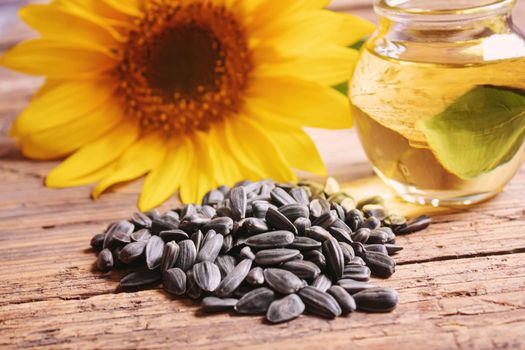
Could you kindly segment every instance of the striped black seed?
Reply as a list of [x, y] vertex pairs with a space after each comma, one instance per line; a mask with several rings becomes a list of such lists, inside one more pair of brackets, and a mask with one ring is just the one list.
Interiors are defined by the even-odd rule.
[[216, 209], [211, 206], [207, 205], [203, 205], [199, 210], [200, 213], [204, 216], [210, 219], [214, 218], [216, 215]]
[[277, 206], [274, 205], [266, 201], [253, 201], [252, 206], [253, 216], [256, 218], [263, 219], [265, 218], [268, 210], [270, 208], [277, 210]]
[[375, 312], [379, 313], [384, 312], [389, 312], [395, 309], [397, 305], [398, 301], [398, 295], [396, 291], [392, 289], [386, 288], [374, 288], [370, 289], [364, 290], [353, 295], [357, 306], [357, 309], [368, 312]]
[[256, 253], [255, 263], [261, 266], [270, 266], [275, 265], [291, 260], [301, 253], [299, 250], [282, 248], [276, 249], [270, 249], [262, 250]]
[[225, 297], [231, 294], [244, 280], [251, 269], [252, 261], [248, 259], [244, 259], [231, 271], [227, 274], [216, 289], [215, 294], [220, 297]]
[[277, 187], [272, 190], [270, 194], [272, 202], [276, 205], [278, 206], [282, 206], [288, 204], [292, 204], [297, 203], [295, 199], [291, 196], [284, 190], [281, 188]]
[[328, 212], [324, 213], [312, 222], [313, 227], [314, 226], [319, 226], [326, 229], [327, 228], [331, 226], [338, 218], [338, 216], [336, 212], [332, 210], [328, 211]]
[[120, 288], [132, 288], [146, 286], [155, 283], [159, 282], [161, 279], [161, 275], [158, 269], [154, 270], [150, 270], [146, 268], [147, 269], [142, 269], [131, 273], [127, 275], [120, 280]]
[[310, 203], [308, 192], [302, 187], [298, 187], [290, 190], [290, 195], [295, 199], [297, 203], [307, 205]]
[[187, 295], [192, 299], [198, 299], [202, 296], [203, 292], [202, 290], [196, 282], [192, 270], [188, 270], [186, 273], [187, 279]]
[[355, 242], [351, 244], [351, 245], [354, 251], [356, 257], [364, 258], [366, 255], [366, 250], [364, 244], [360, 242]]
[[279, 208], [278, 211], [280, 212], [292, 222], [293, 222], [299, 218], [309, 218], [310, 213], [309, 210], [308, 206], [303, 204], [288, 204]]
[[238, 220], [244, 218], [246, 213], [247, 200], [247, 196], [245, 187], [236, 187], [231, 190], [229, 194], [231, 204], [232, 212], [234, 219]]
[[184, 240], [178, 244], [180, 249], [178, 257], [175, 266], [178, 267], [184, 271], [186, 271], [191, 268], [194, 264], [196, 259], [196, 249], [193, 241], [189, 240]]
[[327, 276], [323, 274], [321, 274], [315, 279], [311, 285], [312, 287], [316, 288], [321, 291], [325, 292], [326, 291], [332, 286], [332, 282], [330, 278]]
[[134, 242], [129, 244], [128, 244], [124, 247], [123, 247], [118, 256], [119, 260], [123, 262], [124, 263], [129, 264], [135, 261], [140, 258], [143, 254], [145, 249], [146, 243], [147, 242]]
[[331, 202], [331, 209], [335, 211], [337, 214], [338, 220], [341, 220], [344, 224], [344, 221], [346, 217], [346, 213], [342, 206], [334, 202]]
[[154, 218], [156, 219], [152, 219], [152, 221], [151, 232], [155, 234], [159, 234], [160, 232], [165, 231], [173, 230], [178, 228], [178, 223], [177, 223], [159, 218]]
[[217, 189], [215, 189], [210, 191], [204, 196], [202, 201], [202, 205], [207, 205], [212, 206], [216, 205], [221, 202], [224, 198], [224, 193]]
[[199, 253], [201, 248], [202, 248], [204, 237], [204, 236], [201, 230], [198, 230], [191, 235], [191, 240], [193, 241], [196, 248], [197, 253]]
[[210, 313], [215, 313], [233, 310], [235, 305], [238, 303], [239, 299], [229, 298], [220, 298], [210, 296], [202, 299], [201, 308], [203, 312]]
[[384, 244], [395, 239], [395, 236], [390, 228], [386, 227], [382, 227], [377, 229], [376, 229], [371, 232], [367, 241], [365, 242], [368, 244]]
[[337, 280], [337, 284], [343, 288], [349, 293], [352, 295], [358, 292], [369, 289], [377, 288], [378, 286], [371, 283], [349, 279], [342, 279], [338, 281]]
[[180, 242], [189, 239], [189, 237], [187, 233], [180, 229], [174, 229], [172, 230], [161, 231], [158, 235], [166, 242], [171, 241]]
[[216, 265], [209, 261], [205, 261], [198, 263], [193, 266], [193, 276], [196, 283], [203, 291], [208, 292], [213, 292], [218, 286], [221, 281], [221, 276], [219, 268]]
[[197, 206], [194, 204], [188, 204], [184, 206], [183, 207], [180, 212], [180, 218], [184, 219], [189, 217], [195, 214], [197, 214]]
[[427, 228], [432, 222], [432, 218], [426, 215], [422, 215], [406, 223], [406, 225], [396, 229], [395, 233], [401, 235], [413, 233]]
[[384, 245], [387, 250], [388, 255], [393, 255], [402, 250], [403, 250], [403, 247], [393, 244], [386, 244]]
[[223, 243], [220, 252], [223, 255], [228, 253], [233, 247], [233, 236], [231, 235], [227, 235], [229, 236], [224, 236]]
[[170, 268], [164, 272], [162, 278], [163, 282], [163, 286], [166, 291], [171, 294], [178, 295], [182, 295], [186, 293], [187, 283], [187, 277], [184, 271], [178, 268]]
[[311, 217], [316, 219], [322, 216], [322, 215], [330, 212], [330, 206], [329, 202], [324, 199], [320, 198], [316, 198], [311, 201], [309, 205], [310, 213]]
[[303, 237], [306, 229], [312, 227], [311, 222], [309, 218], [297, 218], [293, 223], [297, 230], [297, 234]]
[[320, 242], [324, 242], [332, 237], [330, 233], [325, 229], [319, 226], [313, 226], [311, 227], [306, 229], [303, 236], [314, 239]]
[[150, 228], [152, 224], [152, 219], [145, 214], [140, 212], [135, 212], [131, 217], [131, 221], [135, 226], [136, 230], [138, 228]]
[[99, 254], [97, 258], [96, 265], [98, 270], [103, 271], [107, 271], [112, 269], [114, 264], [113, 256], [111, 251], [107, 248], [104, 248]]
[[312, 250], [310, 251], [305, 251], [303, 252], [304, 260], [310, 261], [317, 265], [323, 271], [326, 267], [326, 259], [325, 257], [320, 251], [316, 250]]
[[131, 236], [130, 235], [132, 241], [136, 242], [140, 241], [147, 242], [150, 238], [152, 236], [148, 229], [142, 229], [132, 233]]
[[245, 294], [238, 302], [235, 306], [234, 309], [237, 313], [251, 315], [257, 315], [266, 313], [270, 305], [275, 299], [275, 293], [270, 289], [265, 287], [261, 287], [253, 290]]
[[368, 204], [362, 207], [363, 214], [364, 212], [365, 217], [375, 217], [379, 220], [381, 221], [385, 220], [388, 216], [389, 214], [385, 207], [382, 206], [382, 205]]
[[302, 300], [306, 306], [306, 310], [311, 313], [315, 315], [330, 319], [332, 319], [342, 314], [342, 309], [334, 298], [329, 294], [311, 286], [307, 286], [299, 291], [299, 295]]
[[224, 235], [229, 235], [233, 227], [233, 219], [229, 217], [218, 217], [213, 219], [209, 222], [203, 226], [202, 230], [204, 231], [202, 232], [207, 232], [209, 230], [214, 230], [218, 233]]
[[368, 240], [372, 231], [368, 228], [359, 228], [358, 230], [353, 233], [352, 232], [351, 239], [352, 241], [357, 242], [366, 243]]
[[350, 261], [354, 259], [355, 255], [355, 253], [351, 245], [343, 242], [339, 242], [344, 258], [344, 260], [345, 264], [350, 262]]
[[291, 294], [283, 298], [275, 301], [270, 305], [266, 314], [266, 319], [271, 323], [275, 324], [289, 321], [294, 319], [300, 316], [305, 310], [305, 306], [303, 302], [300, 297], [296, 294]]
[[351, 228], [347, 225], [343, 219], [339, 218], [334, 221], [334, 223], [328, 228], [329, 232], [331, 228], [337, 228], [344, 231], [345, 232], [349, 235], [353, 232]]
[[295, 237], [293, 242], [287, 247], [293, 249], [297, 249], [301, 251], [305, 251], [317, 249], [321, 248], [322, 244], [322, 243], [311, 238], [298, 236], [299, 237]]
[[337, 241], [342, 242], [349, 244], [351, 244], [353, 241], [349, 233], [346, 231], [338, 227], [331, 226], [328, 229], [329, 232]]
[[159, 236], [152, 236], [148, 241], [145, 248], [145, 253], [146, 263], [149, 269], [152, 270], [158, 268], [161, 264], [162, 257], [165, 243]]
[[297, 234], [297, 229], [290, 220], [276, 209], [272, 208], [269, 208], [266, 213], [266, 221], [268, 225], [272, 228], [276, 230], [282, 230], [292, 232], [293, 234]]
[[[207, 261], [214, 262], [217, 258], [223, 245], [224, 236], [216, 234], [214, 236], [212, 233], [211, 238], [207, 237], [206, 241], [197, 255], [196, 262], [200, 262]], [[208, 232], [213, 232], [212, 230]]]
[[246, 277], [246, 282], [253, 286], [258, 286], [263, 285], [265, 281], [264, 276], [263, 270], [262, 268], [257, 266], [252, 268]]
[[180, 229], [184, 230], [185, 232], [192, 233], [198, 230], [203, 226], [211, 221], [211, 219], [199, 213], [192, 214], [194, 215], [184, 217], [184, 218], [180, 223], [178, 227]]
[[383, 253], [370, 251], [372, 252], [368, 252], [364, 260], [370, 269], [373, 275], [379, 277], [384, 278], [388, 278], [394, 274], [396, 265], [394, 259], [388, 255]]
[[94, 250], [98, 252], [102, 250], [103, 248], [104, 241], [105, 235], [104, 233], [98, 233], [100, 234], [95, 234], [92, 238], [90, 242], [90, 245]]
[[343, 272], [342, 279], [350, 279], [358, 281], [366, 282], [369, 281], [371, 275], [371, 271], [369, 267], [368, 266], [354, 265], [346, 265]]
[[331, 287], [326, 292], [331, 295], [337, 302], [341, 308], [343, 314], [348, 314], [354, 312], [356, 309], [356, 303], [353, 297], [343, 288], [340, 286], [336, 285]]
[[378, 252], [384, 254], [388, 254], [388, 251], [385, 245], [383, 244], [368, 244], [364, 246], [368, 255], [368, 252]]
[[281, 294], [289, 294], [294, 293], [301, 289], [303, 286], [301, 279], [291, 272], [283, 269], [275, 268], [268, 268], [264, 270], [264, 275], [265, 281], [272, 289]]
[[134, 225], [127, 221], [120, 221], [111, 225], [106, 234], [104, 239], [103, 248], [107, 248], [111, 249], [115, 247], [118, 243], [112, 238], [116, 235], [119, 236], [123, 236], [130, 235], [134, 230]]
[[364, 220], [363, 216], [360, 210], [356, 209], [351, 209], [346, 215], [345, 223], [351, 228], [352, 232], [355, 232], [361, 225]]
[[274, 231], [256, 235], [251, 237], [246, 240], [245, 244], [250, 247], [258, 249], [275, 248], [279, 248], [284, 247], [289, 245], [293, 242], [295, 237], [293, 233], [288, 231]]
[[172, 268], [175, 264], [177, 260], [179, 253], [180, 249], [178, 245], [175, 241], [172, 241], [165, 244], [162, 255], [161, 264], [161, 271], [166, 271]]
[[371, 230], [374, 230], [380, 227], [381, 225], [381, 221], [375, 217], [370, 217], [366, 219], [361, 223], [360, 228], [367, 228]]
[[355, 256], [354, 258], [349, 261], [346, 265], [356, 265], [365, 266], [366, 264], [364, 260], [360, 257], [359, 256]]
[[321, 269], [317, 265], [312, 262], [303, 260], [292, 260], [281, 265], [280, 267], [291, 272], [298, 277], [302, 279], [308, 280], [312, 280], [318, 277], [321, 273]]
[[153, 220], [154, 219], [159, 218], [161, 214], [160, 213], [157, 209], [153, 209], [143, 213], [151, 219]]
[[234, 268], [236, 264], [236, 260], [235, 257], [228, 255], [224, 255], [222, 256], [218, 256], [216, 260], [215, 259], [215, 264], [218, 266], [221, 273], [221, 277], [223, 278], [231, 272]]
[[332, 276], [336, 280], [342, 276], [344, 267], [344, 258], [343, 253], [338, 241], [334, 238], [330, 238], [324, 242], [322, 248], [324, 256], [326, 257], [327, 267]]
[[255, 259], [255, 255], [249, 246], [245, 246], [247, 247], [242, 248], [239, 254], [240, 259], [248, 259], [253, 260]]
[[269, 227], [264, 219], [252, 218], [246, 218], [242, 226], [245, 232], [249, 235], [254, 235], [262, 233], [267, 232], [269, 231]]

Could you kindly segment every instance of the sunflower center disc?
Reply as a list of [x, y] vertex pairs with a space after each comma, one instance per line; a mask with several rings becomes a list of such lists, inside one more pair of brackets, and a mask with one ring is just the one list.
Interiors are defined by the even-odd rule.
[[168, 0], [159, 0], [150, 3], [136, 30], [130, 31], [122, 62], [117, 71], [120, 78], [120, 91], [126, 103], [127, 113], [137, 117], [145, 131], [160, 130], [168, 136], [178, 132], [189, 132], [197, 130], [208, 131], [211, 125], [239, 112], [242, 106], [243, 96], [252, 66], [245, 32], [232, 13], [223, 7], [200, 2], [183, 5], [175, 4]]

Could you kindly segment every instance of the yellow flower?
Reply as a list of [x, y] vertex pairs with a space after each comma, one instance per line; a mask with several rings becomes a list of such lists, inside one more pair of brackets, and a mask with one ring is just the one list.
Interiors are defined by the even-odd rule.
[[219, 184], [231, 185], [241, 179], [273, 178], [278, 181], [295, 181], [294, 168], [324, 175], [325, 168], [315, 146], [301, 127], [335, 129], [351, 127], [353, 123], [346, 98], [330, 87], [349, 78], [358, 53], [346, 47], [373, 31], [373, 24], [352, 16], [334, 13], [323, 9], [329, 0], [55, 0], [49, 5], [29, 5], [20, 11], [20, 18], [41, 34], [41, 38], [20, 43], [1, 57], [0, 65], [29, 74], [46, 76], [46, 82], [14, 124], [10, 133], [17, 138], [24, 156], [36, 159], [55, 159], [70, 155], [64, 162], [47, 175], [46, 184], [51, 187], [77, 186], [97, 182], [92, 194], [95, 198], [113, 185], [130, 181], [146, 175], [139, 201], [139, 209], [146, 210], [161, 204], [180, 188], [181, 199], [186, 202], [199, 200], [205, 192]]

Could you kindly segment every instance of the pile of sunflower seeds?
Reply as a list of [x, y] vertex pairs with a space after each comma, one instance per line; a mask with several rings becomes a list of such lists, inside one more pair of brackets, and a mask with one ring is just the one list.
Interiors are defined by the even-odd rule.
[[265, 315], [270, 323], [280, 323], [294, 319], [305, 312], [330, 319], [359, 310], [367, 312], [389, 312], [397, 306], [398, 298], [396, 290], [381, 287], [369, 282], [371, 275], [386, 279], [394, 273], [396, 264], [392, 256], [403, 248], [395, 244], [396, 234], [405, 234], [425, 229], [432, 220], [426, 215], [410, 221], [399, 215], [389, 214], [380, 197], [371, 197], [357, 203], [350, 195], [340, 191], [339, 184], [330, 177], [324, 186], [309, 181], [295, 185], [277, 183], [267, 180], [258, 182], [244, 181], [231, 188], [222, 186], [206, 194], [201, 205], [191, 204], [162, 214], [155, 210], [145, 213], [135, 213], [129, 220], [112, 223], [105, 232], [94, 236], [90, 245], [99, 252], [96, 265], [99, 270], [106, 271], [117, 267], [133, 271], [120, 280], [120, 288], [131, 289], [152, 286], [161, 283], [168, 293], [200, 300], [204, 312], [234, 311], [246, 315]]

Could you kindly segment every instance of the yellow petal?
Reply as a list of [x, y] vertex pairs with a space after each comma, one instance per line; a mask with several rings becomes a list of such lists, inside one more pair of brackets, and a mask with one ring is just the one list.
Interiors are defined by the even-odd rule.
[[118, 61], [110, 53], [98, 48], [92, 47], [85, 45], [73, 46], [75, 45], [44, 39], [35, 39], [18, 44], [7, 52], [4, 56], [0, 57], [0, 65], [15, 70], [29, 74], [36, 75], [44, 75], [55, 78], [84, 78], [96, 76], [102, 72], [112, 69]]
[[188, 171], [193, 160], [194, 156], [192, 143], [184, 136], [171, 141], [167, 148], [167, 153], [164, 159], [160, 165], [149, 173], [144, 182], [139, 201], [139, 210], [146, 211], [158, 206], [167, 200], [179, 188], [185, 177], [189, 176]]
[[46, 185], [50, 187], [67, 187], [90, 183], [91, 178], [88, 175], [115, 162], [136, 140], [138, 136], [138, 126], [134, 123], [126, 122], [119, 125], [95, 141], [81, 148], [48, 174], [46, 181]]
[[80, 42], [85, 42], [103, 47], [114, 47], [119, 45], [116, 39], [116, 32], [110, 30], [111, 26], [104, 26], [91, 20], [59, 6], [36, 4], [23, 7], [19, 12], [19, 16], [30, 26], [41, 34], [46, 38], [75, 43]]
[[[258, 70], [259, 74], [266, 75], [290, 75], [317, 82], [327, 86], [333, 86], [344, 81], [349, 81], [353, 70], [359, 55], [358, 51], [336, 45], [323, 45], [316, 50], [297, 57], [281, 58], [281, 62], [275, 62], [277, 58], [273, 58], [271, 64], [262, 65]], [[256, 57], [256, 61], [262, 62], [265, 58], [258, 60]]]
[[43, 160], [56, 159], [70, 154], [85, 145], [93, 141], [115, 127], [122, 119], [125, 114], [118, 104], [107, 103], [86, 114], [74, 118], [70, 122], [41, 131], [23, 136], [20, 142], [22, 153], [29, 158]]
[[323, 86], [317, 83], [290, 77], [274, 76], [259, 76], [253, 81], [246, 100], [246, 106], [250, 113], [266, 113], [271, 119], [273, 115], [280, 120], [276, 121], [302, 126], [329, 129], [341, 129], [353, 127], [353, 119], [351, 115], [349, 102], [347, 98], [337, 91], [329, 87]]
[[181, 183], [180, 192], [180, 197], [183, 203], [200, 203], [204, 195], [210, 190], [218, 186], [215, 180], [214, 169], [212, 167], [212, 162], [210, 152], [210, 145], [206, 134], [196, 131], [191, 139], [193, 143], [194, 155], [193, 161], [187, 176]]
[[73, 121], [86, 114], [96, 109], [109, 100], [115, 89], [115, 84], [108, 81], [72, 80], [56, 84], [52, 87], [44, 86], [45, 92], [40, 91], [18, 118], [15, 122], [15, 127], [19, 135], [23, 136], [40, 132]]
[[93, 189], [92, 194], [93, 198], [98, 198], [102, 193], [115, 184], [133, 180], [142, 176], [160, 165], [164, 158], [166, 153], [166, 145], [163, 135], [154, 133], [147, 136], [143, 137], [129, 148], [119, 160], [115, 168], [115, 171], [105, 178]]
[[278, 181], [296, 181], [296, 175], [291, 169], [282, 152], [272, 139], [267, 136], [267, 132], [263, 126], [244, 116], [237, 116], [230, 121], [226, 123], [227, 137], [228, 142], [230, 143], [233, 157], [248, 167], [249, 169], [254, 168], [256, 169], [260, 179], [270, 177]]
[[133, 28], [132, 17], [125, 14], [108, 5], [105, 1], [97, 0], [63, 0], [56, 2], [57, 6], [67, 9], [82, 16], [91, 18], [97, 21], [104, 20], [102, 21], [114, 28]]
[[142, 16], [142, 12], [140, 8], [141, 0], [128, 0], [124, 1], [118, 0], [103, 0], [107, 5], [126, 15], [134, 17], [138, 17]]

